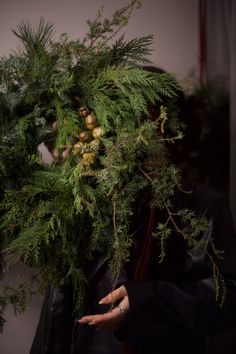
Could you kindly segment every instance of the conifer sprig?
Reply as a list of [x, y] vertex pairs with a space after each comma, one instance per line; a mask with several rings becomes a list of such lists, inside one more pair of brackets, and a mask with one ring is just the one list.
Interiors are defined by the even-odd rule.
[[103, 7], [99, 10], [95, 19], [93, 20], [88, 20], [87, 23], [89, 27], [89, 30], [87, 34], [84, 39], [85, 44], [89, 39], [89, 47], [93, 47], [96, 45], [97, 48], [100, 48], [106, 45], [123, 27], [127, 25], [133, 10], [140, 8], [141, 4], [140, 0], [133, 0], [127, 5], [120, 9], [116, 10], [113, 14], [111, 19], [105, 18], [103, 21]]

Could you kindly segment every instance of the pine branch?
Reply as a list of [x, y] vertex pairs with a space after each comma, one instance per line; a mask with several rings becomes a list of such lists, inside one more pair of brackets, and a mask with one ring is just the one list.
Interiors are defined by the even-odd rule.
[[49, 22], [45, 21], [45, 19], [41, 18], [37, 27], [33, 27], [29, 22], [23, 21], [18, 25], [17, 30], [13, 30], [13, 32], [20, 40], [23, 46], [23, 48], [19, 51], [24, 55], [31, 55], [38, 51], [39, 49], [44, 48], [48, 45], [52, 37], [54, 30], [54, 25]]

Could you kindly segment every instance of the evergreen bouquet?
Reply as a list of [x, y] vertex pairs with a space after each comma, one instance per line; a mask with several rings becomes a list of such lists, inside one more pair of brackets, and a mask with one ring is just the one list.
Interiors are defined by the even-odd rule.
[[[176, 168], [165, 157], [165, 142], [176, 139], [165, 136], [164, 127], [166, 119], [166, 110], [161, 105], [164, 98], [175, 98], [179, 87], [175, 79], [168, 73], [153, 73], [143, 69], [142, 65], [148, 63], [147, 56], [150, 52], [151, 35], [126, 41], [123, 34], [114, 42], [114, 37], [127, 23], [133, 9], [140, 5], [138, 0], [132, 0], [128, 5], [115, 12], [111, 19], [103, 18], [100, 11], [94, 21], [88, 21], [88, 32], [83, 40], [70, 40], [64, 33], [57, 42], [52, 39], [53, 25], [42, 19], [36, 28], [23, 21], [14, 32], [21, 42], [21, 48], [15, 53], [0, 59], [0, 129], [1, 247], [8, 263], [13, 264], [20, 262], [36, 270], [33, 277], [16, 287], [3, 287], [0, 298], [2, 309], [10, 302], [19, 310], [24, 309], [27, 298], [34, 292], [41, 291], [50, 284], [57, 287], [70, 282], [74, 290], [75, 307], [80, 307], [83, 301], [86, 282], [85, 267], [96, 251], [106, 256], [115, 280], [123, 263], [129, 260], [129, 250], [132, 240], [129, 234], [129, 226], [137, 194], [148, 187], [151, 191], [152, 198], [150, 206], [165, 209], [169, 217], [165, 224], [159, 224], [154, 236], [158, 238], [160, 245], [160, 262], [165, 254], [164, 246], [172, 228], [176, 226], [171, 210], [171, 201], [175, 188], [180, 185], [180, 177]], [[183, 209], [177, 215], [192, 225], [191, 235], [183, 229], [182, 234], [189, 244], [197, 243], [196, 236], [207, 226], [203, 220], [197, 222], [192, 212]], [[42, 161], [38, 149], [41, 142], [54, 151], [55, 160], [50, 166]], [[149, 107], [159, 104], [158, 119], [154, 121], [149, 119]]]

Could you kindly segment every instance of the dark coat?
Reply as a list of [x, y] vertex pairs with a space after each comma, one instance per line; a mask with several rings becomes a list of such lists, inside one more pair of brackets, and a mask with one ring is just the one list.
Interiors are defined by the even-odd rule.
[[[145, 281], [133, 281], [134, 270], [141, 253], [148, 226], [149, 214], [148, 208], [143, 207], [137, 210], [134, 226], [134, 232], [136, 241], [131, 252], [131, 260], [118, 281], [124, 283], [127, 290], [130, 304], [130, 312], [126, 325], [114, 334], [103, 333], [89, 326], [79, 326], [72, 314], [72, 301], [69, 286], [62, 289], [49, 289], [46, 295], [36, 335], [34, 339], [30, 354], [123, 354], [124, 347], [123, 342], [133, 347], [135, 354], [205, 354], [205, 340], [207, 335], [236, 326], [236, 237], [234, 232], [232, 219], [227, 200], [224, 196], [216, 192], [197, 186], [191, 186], [192, 193], [177, 192], [174, 198], [175, 209], [188, 208], [192, 210], [199, 216], [205, 216], [210, 220], [209, 228], [202, 236], [205, 242], [209, 241], [210, 235], [213, 239], [215, 247], [224, 252], [224, 257], [218, 264], [220, 271], [223, 276], [226, 292], [225, 301], [221, 307], [216, 300], [217, 291], [213, 276], [212, 264], [210, 259], [193, 248], [190, 249], [180, 235], [173, 233], [167, 244], [167, 255], [162, 263], [158, 263], [158, 247], [153, 246], [148, 274]], [[99, 257], [91, 267], [89, 276], [90, 286], [87, 298], [89, 306], [88, 313], [99, 313], [107, 309], [98, 307], [98, 300], [111, 290], [110, 274], [105, 259]], [[155, 223], [162, 218], [161, 213], [157, 211], [155, 217]]]

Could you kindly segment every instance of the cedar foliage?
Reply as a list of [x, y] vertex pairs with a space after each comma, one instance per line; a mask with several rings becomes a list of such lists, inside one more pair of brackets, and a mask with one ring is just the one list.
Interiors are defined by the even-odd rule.
[[[0, 297], [0, 304], [3, 310], [7, 303], [12, 303], [18, 311], [24, 309], [26, 300], [32, 293], [43, 290], [50, 284], [57, 287], [70, 282], [74, 288], [75, 308], [82, 308], [86, 283], [85, 267], [95, 253], [102, 253], [106, 257], [115, 279], [124, 263], [129, 260], [129, 249], [133, 241], [129, 233], [129, 225], [134, 209], [134, 203], [139, 192], [150, 188], [152, 197], [151, 206], [167, 210], [169, 216], [166, 224], [159, 224], [154, 236], [158, 238], [161, 246], [160, 262], [165, 254], [165, 242], [171, 232], [169, 227], [175, 227], [174, 216], [170, 211], [174, 189], [182, 184], [177, 168], [169, 163], [165, 155], [165, 142], [176, 138], [163, 136], [163, 120], [166, 116], [165, 109], [155, 123], [148, 118], [148, 106], [156, 104], [162, 105], [163, 98], [174, 98], [180, 88], [174, 77], [167, 73], [157, 74], [146, 71], [140, 66], [148, 62], [147, 56], [150, 52], [151, 35], [126, 41], [123, 35], [115, 41], [110, 41], [127, 23], [133, 9], [140, 6], [139, 1], [133, 0], [128, 5], [114, 13], [112, 19], [103, 19], [101, 10], [93, 21], [88, 21], [89, 31], [83, 40], [70, 40], [65, 33], [57, 41], [52, 39], [54, 26], [42, 19], [35, 29], [29, 22], [22, 22], [14, 32], [22, 44], [18, 51], [0, 60], [0, 129], [1, 247], [7, 255], [11, 264], [21, 262], [37, 270], [33, 278], [16, 288], [5, 287]], [[86, 165], [76, 154], [70, 154], [63, 164], [59, 163], [64, 147], [73, 144], [71, 138], [75, 138], [84, 128], [84, 122], [78, 113], [79, 106], [85, 106], [95, 113], [99, 124], [106, 134], [101, 138], [102, 145], [95, 166]], [[38, 153], [38, 144], [52, 140], [52, 130], [50, 124], [52, 117], [56, 118], [57, 128], [55, 143], [60, 155], [50, 167], [42, 162]], [[189, 238], [186, 230], [182, 231], [186, 241], [197, 247], [197, 236], [206, 226], [205, 220], [198, 220], [186, 209], [181, 216], [191, 222], [192, 232]]]

